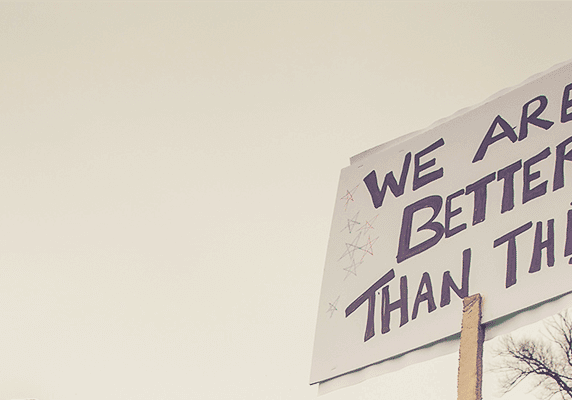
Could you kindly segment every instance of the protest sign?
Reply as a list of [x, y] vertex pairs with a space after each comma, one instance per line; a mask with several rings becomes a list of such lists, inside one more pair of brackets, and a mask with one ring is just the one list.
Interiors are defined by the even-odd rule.
[[[461, 298], [478, 292], [484, 297], [483, 324], [572, 290], [572, 128], [572, 63], [565, 63], [503, 94], [420, 133], [355, 158], [351, 165], [341, 171], [325, 265], [316, 332], [310, 383], [321, 382], [396, 356], [457, 333], [460, 329]], [[412, 113], [423, 104], [411, 104]]]

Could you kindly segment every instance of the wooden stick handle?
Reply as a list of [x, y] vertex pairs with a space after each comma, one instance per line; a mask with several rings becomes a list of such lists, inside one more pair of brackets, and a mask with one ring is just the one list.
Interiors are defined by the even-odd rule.
[[458, 383], [458, 400], [482, 400], [482, 360], [484, 336], [484, 330], [481, 324], [482, 304], [482, 298], [480, 294], [476, 294], [463, 299], [463, 312], [459, 356]]

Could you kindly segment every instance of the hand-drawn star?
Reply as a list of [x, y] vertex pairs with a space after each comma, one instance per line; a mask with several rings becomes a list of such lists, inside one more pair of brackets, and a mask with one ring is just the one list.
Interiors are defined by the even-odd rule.
[[355, 216], [350, 219], [349, 217], [347, 220], [347, 225], [340, 231], [345, 231], [343, 230], [348, 229], [349, 233], [352, 233], [352, 229], [357, 225], [360, 225], [361, 223], [357, 221], [358, 216], [359, 214], [359, 210], [355, 215]]
[[329, 307], [327, 311], [325, 311], [331, 313], [330, 315], [330, 319], [332, 317], [335, 311], [338, 311], [337, 306], [338, 300], [339, 302], [340, 294], [333, 303], [328, 303], [329, 305]]
[[346, 195], [341, 198], [341, 200], [345, 200], [346, 202], [345, 201], [344, 211], [347, 210], [347, 207], [350, 201], [352, 202], [354, 201], [353, 196], [353, 195], [359, 186], [359, 184], [350, 190], [346, 190]]
[[338, 260], [338, 261], [345, 257], [347, 254], [353, 262], [354, 259], [354, 254], [356, 250], [361, 250], [361, 247], [357, 245], [361, 237], [361, 233], [359, 233], [353, 240], [351, 243], [345, 243], [346, 249], [346, 250]]
[[345, 268], [343, 268], [347, 273], [344, 279], [345, 280], [352, 274], [355, 276], [357, 276], [357, 269], [363, 262], [363, 258], [358, 262], [356, 262], [356, 261], [352, 259], [351, 261], [351, 265]]
[[365, 234], [366, 233], [370, 230], [372, 229], [376, 229], [372, 226], [379, 215], [379, 214], [369, 221], [365, 220], [364, 225], [359, 228], [358, 231], [360, 231]]
[[374, 238], [373, 241], [369, 235], [368, 238], [367, 243], [366, 243], [362, 246], [360, 246], [360, 250], [362, 250], [365, 252], [363, 256], [362, 257], [362, 261], [365, 256], [365, 254], [368, 254], [373, 255], [373, 246], [379, 237]]

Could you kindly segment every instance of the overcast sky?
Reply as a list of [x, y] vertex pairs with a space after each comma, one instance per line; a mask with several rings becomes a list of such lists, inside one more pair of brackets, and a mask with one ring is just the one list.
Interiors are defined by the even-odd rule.
[[[308, 385], [320, 287], [339, 173], [353, 155], [428, 125], [570, 58], [570, 22], [572, 3], [524, 2], [152, 2], [62, 3], [0, 3], [0, 336], [0, 400], [35, 398], [39, 400], [316, 399], [318, 387]], [[322, 396], [324, 400], [361, 399], [456, 399], [457, 354], [452, 354]], [[492, 379], [487, 378], [485, 398], [493, 396]]]

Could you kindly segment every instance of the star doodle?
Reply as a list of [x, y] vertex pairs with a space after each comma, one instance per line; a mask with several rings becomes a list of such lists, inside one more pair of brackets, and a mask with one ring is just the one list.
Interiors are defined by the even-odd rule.
[[362, 261], [365, 256], [365, 254], [368, 254], [373, 255], [373, 246], [379, 237], [374, 238], [373, 241], [369, 235], [368, 238], [367, 243], [363, 246], [362, 246], [359, 248], [365, 252], [363, 256], [362, 257]]
[[358, 230], [365, 234], [366, 233], [370, 230], [375, 229], [373, 226], [373, 225], [379, 214], [372, 219], [368, 221], [366, 220], [363, 225]]
[[358, 243], [361, 237], [361, 233], [359, 233], [353, 240], [351, 243], [345, 243], [346, 249], [346, 250], [338, 260], [338, 261], [345, 257], [346, 255], [350, 257], [351, 260], [354, 260], [354, 254], [356, 250], [362, 250], [360, 246], [358, 246]]
[[353, 228], [357, 225], [360, 225], [361, 223], [357, 221], [358, 216], [359, 214], [359, 210], [355, 215], [354, 217], [350, 218], [347, 219], [347, 223], [341, 231], [348, 229], [349, 233], [352, 233]]
[[332, 317], [335, 311], [338, 311], [337, 306], [338, 300], [339, 302], [340, 295], [338, 295], [338, 296], [334, 302], [333, 303], [329, 302], [329, 307], [327, 311], [326, 312], [330, 313], [330, 318]]
[[346, 195], [345, 195], [339, 200], [345, 200], [344, 212], [346, 210], [350, 201], [353, 202], [354, 200], [353, 195], [359, 186], [359, 184], [352, 189], [350, 190], [346, 190]]
[[356, 262], [356, 261], [352, 259], [351, 261], [351, 265], [345, 268], [342, 269], [345, 271], [346, 271], [346, 275], [344, 279], [345, 280], [346, 280], [348, 276], [352, 275], [357, 276], [357, 268], [364, 262], [362, 257], [362, 259], [358, 262]]

